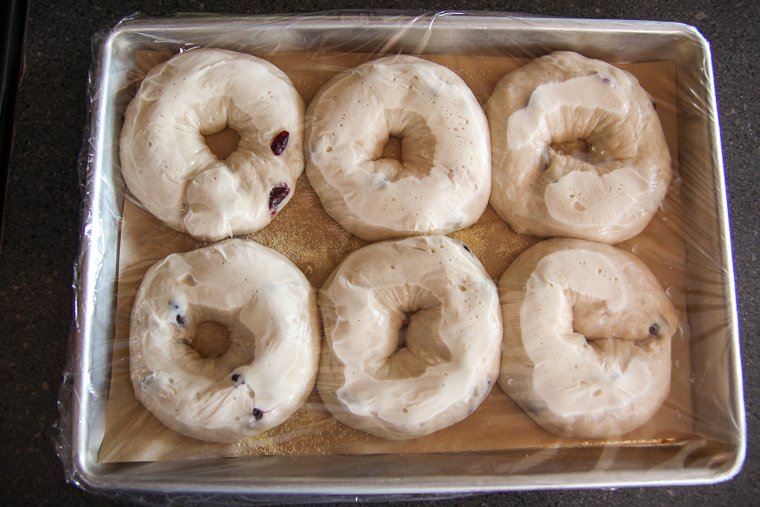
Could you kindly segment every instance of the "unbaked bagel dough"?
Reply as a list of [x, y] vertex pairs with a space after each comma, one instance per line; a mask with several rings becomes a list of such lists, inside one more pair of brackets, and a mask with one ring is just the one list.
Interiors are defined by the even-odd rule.
[[319, 299], [325, 334], [325, 340], [317, 386], [327, 409], [340, 421], [359, 430], [389, 439], [404, 439], [427, 435], [462, 420], [477, 408], [489, 393], [497, 375], [501, 337], [501, 321], [496, 287], [480, 263], [462, 243], [444, 236], [419, 236], [372, 244], [350, 254], [337, 268], [321, 289]]
[[[381, 58], [340, 73], [324, 86], [310, 104], [306, 115], [307, 175], [328, 214], [354, 235], [369, 241], [420, 234], [447, 233], [470, 226], [480, 217], [488, 203], [491, 175], [488, 127], [482, 108], [465, 82], [447, 67], [415, 57], [403, 55]], [[383, 148], [391, 137], [401, 138], [401, 161], [391, 158], [382, 158]]]
[[[153, 68], [144, 79], [136, 95], [127, 108], [120, 140], [121, 169], [129, 190], [148, 211], [174, 229], [188, 233], [197, 238], [212, 240], [254, 232], [266, 226], [292, 197], [296, 180], [303, 170], [302, 136], [304, 103], [287, 76], [271, 63], [251, 55], [218, 49], [200, 49], [184, 52]], [[241, 135], [237, 148], [224, 160], [220, 160], [205, 143], [204, 136], [222, 131], [227, 126]]]
[[662, 287], [644, 264], [633, 255], [608, 245], [573, 239], [552, 239], [541, 242], [522, 253], [504, 273], [499, 283], [504, 329], [504, 337], [499, 385], [538, 423], [549, 431], [564, 436], [584, 438], [603, 438], [624, 434], [644, 424], [657, 411], [669, 392], [671, 365], [671, 339], [678, 326], [677, 313]]
[[641, 232], [657, 210], [667, 191], [671, 178], [670, 155], [653, 101], [631, 74], [598, 60], [588, 59], [576, 53], [562, 51], [538, 58], [506, 75], [497, 84], [486, 107], [490, 127], [493, 162], [493, 182], [490, 202], [497, 213], [519, 233], [541, 236], [564, 236], [609, 243], [621, 242]]
[[[232, 239], [205, 248], [170, 255], [150, 268], [143, 279], [134, 303], [130, 328], [130, 370], [136, 398], [167, 427], [191, 437], [212, 442], [232, 442], [261, 433], [282, 423], [298, 409], [312, 390], [318, 366], [320, 336], [315, 294], [305, 277], [291, 262], [278, 253], [252, 241]], [[226, 328], [229, 338], [229, 347], [219, 357], [203, 357], [196, 342], [202, 327], [209, 323]]]

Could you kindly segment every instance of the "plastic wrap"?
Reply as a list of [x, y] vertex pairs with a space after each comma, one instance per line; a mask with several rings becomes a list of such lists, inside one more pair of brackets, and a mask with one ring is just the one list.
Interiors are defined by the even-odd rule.
[[[93, 75], [81, 252], [77, 265], [76, 316], [60, 403], [59, 452], [70, 480], [87, 489], [139, 493], [227, 494], [244, 501], [320, 500], [353, 495], [443, 494], [525, 489], [708, 483], [729, 479], [741, 468], [746, 443], [736, 311], [722, 163], [709, 47], [692, 27], [671, 23], [545, 19], [505, 15], [442, 12], [417, 16], [341, 14], [267, 17], [196, 17], [124, 20], [101, 40]], [[652, 271], [678, 312], [678, 327], [672, 338], [671, 390], [652, 418], [632, 432], [606, 439], [562, 437], [541, 428], [496, 384], [480, 406], [464, 420], [424, 437], [389, 441], [340, 424], [326, 409], [315, 387], [303, 406], [283, 424], [260, 435], [226, 445], [188, 438], [164, 426], [136, 400], [129, 372], [129, 327], [135, 295], [147, 269], [168, 255], [210, 245], [160, 223], [129, 194], [120, 171], [119, 142], [124, 112], [148, 70], [177, 53], [202, 48], [222, 48], [263, 57], [287, 74], [307, 106], [320, 88], [338, 72], [389, 54], [412, 54], [443, 65], [458, 74], [484, 106], [499, 78], [532, 59], [556, 50], [570, 50], [611, 63], [632, 73], [653, 99], [670, 153], [673, 177], [666, 197], [643, 233], [615, 246], [634, 254]], [[317, 291], [345, 256], [369, 243], [347, 232], [325, 212], [304, 171], [298, 180], [291, 200], [266, 228], [246, 236], [290, 258]], [[543, 239], [516, 233], [488, 206], [474, 225], [449, 234], [468, 246], [495, 283], [520, 253]], [[231, 146], [224, 132], [205, 141], [217, 153]]]

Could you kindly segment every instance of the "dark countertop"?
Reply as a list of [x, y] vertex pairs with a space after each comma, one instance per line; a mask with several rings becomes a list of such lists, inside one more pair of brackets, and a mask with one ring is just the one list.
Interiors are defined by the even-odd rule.
[[311, 12], [339, 8], [482, 9], [564, 17], [643, 19], [677, 21], [696, 26], [712, 44], [728, 190], [742, 340], [749, 438], [748, 455], [743, 471], [734, 481], [714, 486], [608, 490], [535, 492], [481, 495], [461, 500], [439, 500], [443, 505], [622, 504], [626, 505], [661, 504], [747, 505], [759, 502], [760, 452], [754, 432], [758, 427], [760, 346], [757, 342], [760, 317], [757, 247], [760, 222], [755, 176], [760, 152], [756, 141], [760, 108], [757, 101], [760, 3], [753, 1], [718, 2], [685, 0], [671, 2], [590, 0], [585, 2], [540, 0], [507, 2], [488, 1], [458, 2], [259, 1], [130, 1], [74, 2], [32, 2], [27, 27], [25, 69], [17, 100], [14, 149], [11, 160], [0, 268], [0, 320], [5, 342], [0, 367], [4, 380], [0, 431], [3, 436], [0, 497], [17, 504], [110, 505], [118, 500], [86, 493], [65, 482], [62, 466], [54, 452], [51, 427], [57, 415], [56, 404], [72, 317], [72, 270], [78, 247], [81, 197], [77, 161], [87, 120], [86, 91], [93, 35], [136, 11], [156, 15], [207, 10], [237, 13]]

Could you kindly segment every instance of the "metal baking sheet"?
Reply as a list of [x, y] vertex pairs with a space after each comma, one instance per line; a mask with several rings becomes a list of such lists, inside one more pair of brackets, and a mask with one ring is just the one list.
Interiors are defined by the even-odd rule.
[[[103, 42], [96, 70], [82, 253], [79, 261], [76, 326], [72, 353], [74, 376], [70, 449], [75, 480], [92, 488], [143, 491], [223, 492], [237, 494], [328, 494], [332, 495], [459, 492], [576, 487], [710, 483], [731, 478], [742, 465], [746, 445], [736, 309], [723, 172], [709, 44], [690, 26], [670, 23], [556, 19], [448, 13], [424, 16], [366, 16], [352, 15], [232, 17], [200, 17], [128, 20], [115, 28]], [[592, 57], [617, 62], [675, 61], [676, 70], [678, 122], [678, 158], [685, 213], [686, 269], [691, 276], [685, 304], [695, 310], [688, 321], [693, 335], [710, 337], [690, 344], [696, 438], [677, 446], [548, 448], [478, 453], [421, 454], [357, 456], [290, 456], [109, 464], [98, 464], [97, 457], [103, 438], [114, 325], [121, 211], [126, 197], [118, 163], [119, 112], [130, 98], [122, 92], [130, 79], [135, 51], [171, 51], [198, 46], [212, 46], [252, 52], [337, 50], [381, 53], [510, 55], [527, 58], [564, 48]]]

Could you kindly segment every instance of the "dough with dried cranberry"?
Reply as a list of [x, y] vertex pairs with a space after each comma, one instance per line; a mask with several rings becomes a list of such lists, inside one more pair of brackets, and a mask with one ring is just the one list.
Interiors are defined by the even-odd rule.
[[[287, 76], [271, 63], [251, 55], [220, 49], [201, 49], [184, 52], [153, 68], [144, 79], [136, 95], [127, 108], [120, 140], [121, 169], [130, 192], [148, 211], [171, 227], [201, 239], [212, 240], [254, 232], [266, 226], [292, 197], [296, 180], [303, 170], [302, 138], [303, 124], [303, 101]], [[237, 148], [224, 160], [219, 160], [204, 141], [204, 136], [222, 131], [227, 126], [241, 135]]]

